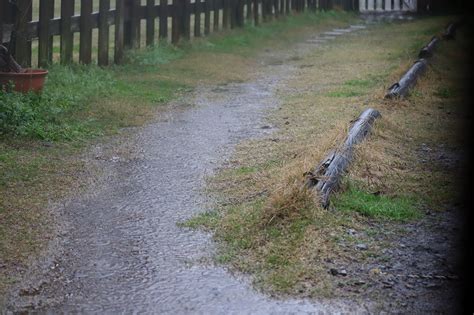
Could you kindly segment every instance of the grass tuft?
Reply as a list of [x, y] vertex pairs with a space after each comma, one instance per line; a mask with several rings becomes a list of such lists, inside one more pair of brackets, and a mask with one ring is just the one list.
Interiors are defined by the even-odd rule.
[[354, 211], [368, 217], [382, 219], [387, 219], [401, 221], [406, 221], [412, 219], [418, 218], [420, 214], [416, 207], [416, 201], [412, 198], [400, 196], [396, 197], [387, 196], [380, 194], [375, 194], [366, 192], [349, 184], [349, 188], [335, 197], [333, 201], [335, 208], [342, 211]]

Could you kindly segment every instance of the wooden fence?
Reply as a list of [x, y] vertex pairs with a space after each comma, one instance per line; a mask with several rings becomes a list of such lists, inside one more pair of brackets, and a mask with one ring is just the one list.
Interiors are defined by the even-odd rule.
[[[311, 10], [327, 10], [337, 6], [346, 10], [355, 10], [359, 8], [358, 0], [145, 0], [111, 0], [99, 0], [55, 0], [43, 0], [0, 0], [0, 43], [8, 44], [17, 61], [23, 66], [31, 66], [33, 57], [36, 64], [42, 68], [53, 62], [53, 51], [55, 56], [59, 55], [60, 62], [64, 64], [73, 62], [77, 54], [79, 63], [88, 64], [93, 63], [93, 46], [97, 53], [97, 63], [102, 66], [108, 65], [110, 60], [118, 64], [123, 61], [124, 49], [139, 48], [141, 41], [147, 46], [154, 45], [157, 40], [170, 42], [176, 44], [181, 40], [188, 40], [192, 37], [207, 35], [212, 31], [244, 26], [244, 23], [251, 23], [255, 25], [285, 15]], [[53, 42], [59, 38], [59, 49], [53, 49]], [[79, 40], [74, 39], [78, 32]]]

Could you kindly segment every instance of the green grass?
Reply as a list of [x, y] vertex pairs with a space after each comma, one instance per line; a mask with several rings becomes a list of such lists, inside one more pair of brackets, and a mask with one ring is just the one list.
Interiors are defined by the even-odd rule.
[[365, 216], [373, 218], [394, 220], [401, 221], [405, 221], [419, 217], [420, 213], [417, 209], [414, 198], [406, 197], [402, 196], [392, 197], [374, 194], [366, 192], [358, 188], [353, 185], [349, 185], [349, 188], [335, 197], [333, 201], [333, 205], [337, 210], [344, 211], [352, 211], [357, 212]]

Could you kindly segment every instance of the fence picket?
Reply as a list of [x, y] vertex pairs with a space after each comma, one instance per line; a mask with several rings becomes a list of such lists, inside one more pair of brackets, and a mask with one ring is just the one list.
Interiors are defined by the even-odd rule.
[[104, 66], [108, 65], [109, 61], [109, 32], [108, 17], [110, 9], [110, 0], [100, 0], [99, 7], [99, 20], [98, 49], [98, 63], [100, 66]]
[[[182, 36], [189, 41], [191, 34], [191, 15], [194, 15], [193, 33], [195, 37], [210, 34], [212, 24], [212, 31], [237, 27], [243, 27], [246, 22], [258, 26], [262, 20], [267, 21], [292, 12], [302, 12], [307, 8], [313, 11], [317, 8], [322, 11], [331, 8], [334, 0], [193, 0], [171, 0], [146, 0], [146, 4], [142, 5], [142, 0], [116, 0], [115, 8], [111, 10], [110, 0], [76, 0], [81, 2], [80, 16], [74, 14], [75, 0], [61, 0], [60, 17], [54, 17], [54, 0], [39, 0], [39, 21], [31, 21], [32, 10], [28, 0], [15, 0], [24, 18], [15, 20], [16, 42], [11, 48], [17, 60], [23, 65], [31, 65], [31, 40], [38, 38], [38, 65], [43, 68], [53, 61], [53, 36], [59, 35], [60, 48], [58, 57], [63, 65], [73, 62], [74, 32], [80, 32], [79, 63], [88, 64], [92, 62], [92, 51], [93, 30], [98, 28], [97, 63], [101, 66], [109, 65], [110, 45], [114, 44], [114, 64], [123, 62], [124, 48], [140, 48], [141, 23], [144, 19], [146, 23], [146, 46], [156, 44], [155, 34], [159, 32], [160, 41], [168, 39], [169, 30], [168, 21], [171, 17], [171, 42], [176, 45]], [[9, 33], [5, 32], [5, 20], [12, 16], [11, 7], [6, 0], [0, 0], [0, 42], [9, 38]], [[367, 0], [370, 7], [390, 10], [392, 3], [387, 0]], [[337, 4], [347, 10], [359, 9], [359, 0], [337, 0]], [[115, 27], [114, 41], [110, 41], [110, 25]], [[99, 12], [93, 12], [94, 1], [99, 1]], [[401, 0], [394, 0], [394, 9], [401, 4]], [[360, 4], [360, 11], [369, 9]], [[157, 24], [156, 18], [160, 18], [157, 31]], [[407, 10], [408, 4], [401, 9]], [[414, 4], [416, 0], [407, 0]], [[204, 17], [203, 28], [201, 22]]]
[[115, 23], [115, 36], [114, 59], [114, 63], [119, 64], [123, 63], [123, 59], [124, 53], [123, 54], [124, 45], [124, 9], [125, 3], [124, 5], [124, 0], [116, 0], [115, 13], [115, 17], [114, 21]]
[[156, 18], [154, 10], [155, 6], [155, 0], [147, 0], [146, 5], [146, 46], [150, 46], [154, 45], [155, 39], [155, 18]]
[[52, 0], [40, 0], [39, 11], [39, 20], [38, 24], [39, 28], [38, 58], [38, 65], [41, 67], [45, 67], [52, 61], [50, 60], [52, 47], [51, 36], [49, 35], [50, 23], [49, 23], [52, 17], [51, 7], [51, 3], [55, 2]]
[[159, 35], [160, 39], [166, 39], [168, 36], [168, 0], [160, 0], [159, 27]]
[[71, 19], [74, 14], [74, 10], [75, 0], [61, 0], [61, 18], [60, 55], [60, 62], [63, 64], [67, 64], [72, 62], [73, 56], [73, 33], [71, 27]]
[[86, 64], [90, 64], [92, 60], [92, 20], [91, 16], [93, 5], [92, 0], [81, 0], [81, 6], [80, 29], [80, 38], [79, 59], [80, 63]]

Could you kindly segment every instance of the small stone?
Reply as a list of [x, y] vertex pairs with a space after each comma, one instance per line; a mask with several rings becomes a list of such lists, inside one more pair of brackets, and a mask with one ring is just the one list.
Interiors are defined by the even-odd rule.
[[349, 235], [353, 236], [357, 235], [357, 231], [353, 229], [348, 229], [347, 232]]
[[271, 129], [271, 126], [267, 125], [263, 125], [265, 126], [261, 126], [260, 129]]
[[356, 249], [361, 250], [368, 250], [368, 246], [365, 244], [361, 243], [356, 245]]
[[331, 268], [330, 271], [331, 275], [336, 276], [338, 275], [345, 276], [347, 275], [347, 271], [343, 269], [339, 270], [334, 268]]

